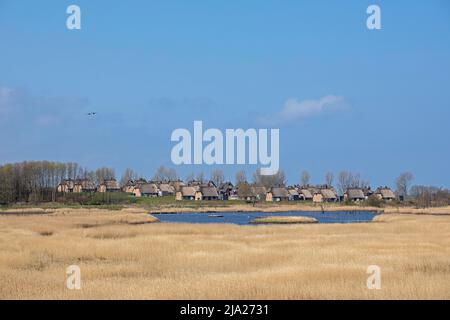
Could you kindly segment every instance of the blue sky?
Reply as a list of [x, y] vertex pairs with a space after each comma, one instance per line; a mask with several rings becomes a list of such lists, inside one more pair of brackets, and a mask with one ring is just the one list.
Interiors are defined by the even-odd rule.
[[[423, 1], [128, 1], [0, 1], [0, 163], [33, 160], [75, 161], [87, 167], [113, 166], [119, 175], [128, 166], [149, 178], [160, 164], [170, 167], [171, 131], [177, 128], [192, 128], [194, 120], [202, 120], [206, 128], [280, 128], [280, 165], [292, 183], [298, 183], [301, 170], [309, 170], [313, 183], [322, 183], [327, 171], [351, 170], [358, 173], [373, 185], [392, 185], [400, 172], [407, 170], [414, 174], [416, 184], [430, 184], [449, 187], [450, 175], [449, 121], [450, 113], [450, 2], [443, 0]], [[181, 177], [203, 170], [207, 175], [213, 168], [220, 168], [231, 178], [237, 169], [245, 169], [249, 178], [255, 166], [175, 166]], [[382, 31], [366, 29], [366, 9], [371, 3], [381, 6]], [[81, 30], [68, 30], [65, 25], [69, 4], [79, 4], [82, 14]], [[337, 102], [314, 108], [328, 97], [335, 97]], [[313, 112], [288, 113], [290, 109], [302, 110], [312, 105]], [[98, 111], [97, 117], [85, 116], [88, 111]]]

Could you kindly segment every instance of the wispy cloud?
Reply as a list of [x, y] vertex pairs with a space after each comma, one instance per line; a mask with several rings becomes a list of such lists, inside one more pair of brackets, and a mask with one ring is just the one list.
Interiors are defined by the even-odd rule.
[[260, 122], [267, 124], [278, 124], [288, 122], [298, 121], [306, 118], [323, 114], [331, 113], [345, 109], [347, 105], [343, 97], [332, 95], [328, 95], [317, 99], [299, 100], [295, 98], [291, 98], [286, 101], [282, 109], [277, 113], [260, 118]]

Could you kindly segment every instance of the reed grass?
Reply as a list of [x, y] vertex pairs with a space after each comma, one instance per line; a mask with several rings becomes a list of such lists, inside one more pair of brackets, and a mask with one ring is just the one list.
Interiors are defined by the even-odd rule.
[[[118, 211], [71, 209], [59, 209], [54, 213], [42, 215], [0, 215], [0, 299], [450, 299], [450, 217], [419, 215], [380, 215], [373, 223], [241, 226], [220, 224], [185, 224], [147, 223], [157, 221], [146, 214], [132, 209]], [[81, 290], [67, 290], [66, 285], [66, 268], [73, 263], [81, 267]], [[377, 265], [381, 268], [382, 290], [369, 290], [366, 286], [368, 265]]]

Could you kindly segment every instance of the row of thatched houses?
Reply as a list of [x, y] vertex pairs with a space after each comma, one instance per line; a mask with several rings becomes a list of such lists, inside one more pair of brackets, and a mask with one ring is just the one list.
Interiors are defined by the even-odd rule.
[[115, 179], [108, 179], [96, 186], [94, 183], [87, 179], [74, 180], [68, 179], [62, 181], [57, 187], [57, 191], [63, 193], [101, 192], [99, 193], [110, 192], [124, 192], [132, 194], [137, 197], [150, 196], [160, 196], [175, 195], [175, 189], [172, 183], [160, 183], [148, 182], [144, 179], [140, 179], [135, 181], [129, 181], [125, 186], [121, 188]]
[[97, 186], [93, 182], [88, 179], [77, 179], [79, 180], [66, 179], [61, 182], [57, 187], [57, 192], [66, 193], [71, 193], [94, 192], [118, 192], [122, 190], [119, 185], [115, 179], [107, 180]]
[[57, 188], [58, 192], [68, 193], [95, 192], [123, 192], [131, 194], [137, 197], [151, 197], [174, 196], [176, 200], [191, 200], [195, 201], [208, 200], [235, 200], [276, 202], [285, 201], [297, 201], [328, 202], [351, 201], [357, 202], [367, 200], [371, 198], [387, 201], [393, 201], [396, 197], [394, 193], [389, 187], [380, 187], [375, 190], [368, 188], [348, 188], [344, 194], [340, 197], [333, 187], [324, 185], [320, 186], [276, 186], [267, 188], [261, 185], [244, 183], [235, 186], [230, 182], [223, 183], [218, 187], [212, 182], [204, 183], [197, 181], [189, 181], [187, 184], [182, 181], [147, 181], [143, 179], [129, 181], [121, 188], [115, 179], [107, 180], [97, 186], [87, 179], [79, 180], [65, 180], [60, 183]]

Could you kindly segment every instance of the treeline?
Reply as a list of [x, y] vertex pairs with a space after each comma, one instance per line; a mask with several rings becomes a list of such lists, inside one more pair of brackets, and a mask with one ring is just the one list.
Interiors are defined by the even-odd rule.
[[105, 167], [92, 171], [82, 167], [78, 164], [72, 162], [66, 163], [46, 161], [28, 161], [20, 163], [8, 164], [0, 166], [0, 204], [23, 202], [56, 201], [56, 187], [63, 179], [89, 179], [95, 183], [99, 183], [107, 179], [115, 178], [115, 174], [114, 169]]
[[429, 207], [435, 207], [446, 206], [450, 204], [450, 190], [447, 189], [430, 186], [414, 185], [416, 186], [412, 186], [410, 190], [411, 198], [416, 206], [424, 208]]

